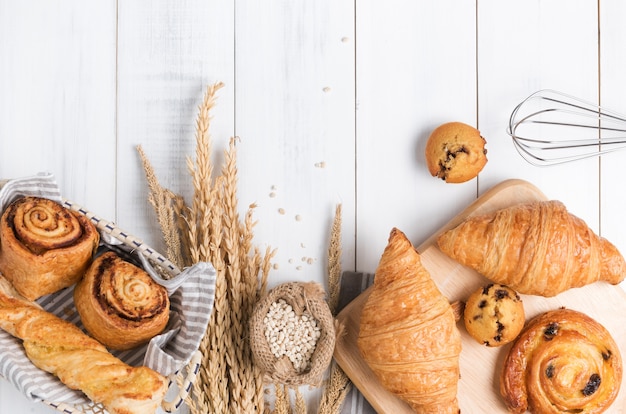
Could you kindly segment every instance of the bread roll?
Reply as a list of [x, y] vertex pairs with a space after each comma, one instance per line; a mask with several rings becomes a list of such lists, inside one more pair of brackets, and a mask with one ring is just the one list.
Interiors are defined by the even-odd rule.
[[142, 269], [120, 258], [116, 253], [109, 251], [96, 258], [88, 269], [84, 277], [76, 286], [74, 292], [74, 303], [85, 327], [92, 336], [111, 349], [126, 350], [142, 344], [163, 331], [168, 322], [170, 304], [167, 291], [164, 287], [158, 284]]
[[556, 309], [542, 314], [532, 319], [510, 349], [503, 365], [500, 384], [502, 395], [509, 412], [521, 414], [527, 411], [538, 414], [559, 413], [577, 413], [598, 414], [607, 411], [616, 398], [620, 389], [622, 378], [622, 361], [619, 348], [610, 334], [600, 323], [583, 313], [568, 309]]
[[36, 197], [21, 197], [8, 206], [0, 219], [0, 271], [12, 284], [21, 295], [30, 300], [34, 300], [44, 295], [56, 292], [75, 283], [81, 278], [91, 261], [99, 242], [99, 234], [93, 224], [84, 216], [65, 208], [53, 200]]
[[96, 403], [102, 403], [109, 414], [154, 414], [164, 398], [168, 385], [168, 380], [157, 372], [145, 366], [133, 367], [126, 364], [108, 352], [102, 344], [85, 334], [76, 326], [42, 309], [36, 304], [19, 297], [8, 281], [0, 276], [0, 328], [23, 341], [23, 345], [27, 356], [35, 366], [58, 377], [60, 381], [70, 388], [84, 392], [86, 396]]

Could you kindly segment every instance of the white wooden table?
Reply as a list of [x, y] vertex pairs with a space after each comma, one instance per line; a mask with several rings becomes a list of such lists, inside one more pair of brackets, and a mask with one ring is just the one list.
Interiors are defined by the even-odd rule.
[[[216, 163], [231, 136], [238, 136], [240, 210], [257, 202], [255, 244], [278, 248], [270, 284], [293, 280], [324, 280], [330, 223], [337, 203], [343, 206], [343, 270], [374, 271], [392, 226], [400, 227], [417, 245], [490, 186], [512, 177], [530, 181], [551, 198], [560, 199], [568, 208], [626, 253], [625, 195], [626, 153], [549, 168], [532, 167], [520, 158], [505, 131], [512, 108], [530, 93], [543, 88], [557, 89], [626, 113], [626, 4], [621, 0], [590, 1], [490, 0], [389, 1], [293, 0], [84, 1], [0, 0], [0, 179], [27, 176], [44, 170], [55, 174], [64, 196], [113, 221], [157, 248], [163, 248], [152, 207], [148, 204], [146, 183], [135, 146], [142, 145], [163, 185], [190, 197], [191, 187], [185, 159], [194, 155], [194, 122], [206, 86], [223, 81], [212, 126]], [[446, 121], [462, 121], [478, 127], [487, 141], [489, 162], [478, 178], [464, 184], [449, 184], [429, 176], [423, 157], [424, 144], [432, 128]], [[0, 379], [0, 413], [51, 413], [52, 409], [28, 401]], [[311, 396], [310, 411], [316, 413], [317, 401]]]

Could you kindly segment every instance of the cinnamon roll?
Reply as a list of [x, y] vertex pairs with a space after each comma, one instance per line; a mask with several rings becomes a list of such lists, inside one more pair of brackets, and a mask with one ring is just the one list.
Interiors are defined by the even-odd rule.
[[523, 413], [527, 410], [533, 413], [556, 413], [571, 412], [593, 414], [605, 412], [617, 396], [622, 381], [622, 359], [617, 345], [608, 331], [599, 323], [585, 314], [575, 311], [562, 308], [536, 316], [516, 340], [505, 359], [500, 383], [502, 396], [509, 411], [513, 413]]
[[75, 283], [81, 278], [91, 261], [99, 243], [99, 233], [93, 224], [84, 216], [65, 208], [53, 200], [36, 197], [22, 197], [10, 204], [0, 218], [0, 271], [13, 285], [20, 294], [31, 301], [44, 295], [56, 292]]
[[130, 349], [146, 342], [151, 338], [163, 331], [168, 322], [170, 304], [167, 290], [156, 282], [142, 269], [124, 260], [110, 250], [96, 258], [74, 290], [74, 300], [76, 308], [87, 331], [95, 338], [110, 349], [121, 350]]

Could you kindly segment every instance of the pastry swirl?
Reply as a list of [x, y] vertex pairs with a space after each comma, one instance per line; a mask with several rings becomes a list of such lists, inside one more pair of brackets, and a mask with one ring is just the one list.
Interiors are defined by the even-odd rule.
[[533, 413], [553, 413], [572, 412], [590, 414], [602, 413], [611, 405], [617, 396], [622, 381], [622, 362], [620, 352], [617, 345], [606, 328], [585, 314], [575, 311], [561, 308], [540, 315], [531, 320], [525, 330], [518, 338], [510, 350], [505, 360], [500, 383], [502, 396], [509, 411], [513, 413], [523, 413], [527, 410]]
[[94, 226], [86, 217], [67, 209], [53, 200], [37, 197], [21, 197], [8, 206], [0, 219], [0, 271], [15, 287], [19, 294], [32, 301], [44, 295], [52, 293], [74, 284], [81, 278], [90, 262], [99, 242], [99, 234]]
[[167, 290], [156, 282], [142, 269], [124, 260], [110, 250], [96, 258], [88, 269], [84, 277], [77, 285], [74, 292], [74, 299], [77, 310], [85, 327], [89, 333], [109, 348], [119, 350], [129, 349], [146, 342], [164, 329], [168, 321], [170, 304]]

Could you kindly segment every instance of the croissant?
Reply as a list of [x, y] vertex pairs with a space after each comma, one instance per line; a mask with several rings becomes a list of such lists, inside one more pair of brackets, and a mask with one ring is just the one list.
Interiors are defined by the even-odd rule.
[[170, 305], [167, 290], [156, 282], [142, 269], [124, 260], [110, 250], [95, 258], [83, 278], [78, 282], [74, 290], [74, 302], [83, 324], [90, 334], [109, 349], [126, 350], [142, 344], [163, 331], [168, 321]]
[[626, 274], [626, 262], [615, 246], [605, 239], [596, 235], [583, 220], [569, 213], [560, 201], [543, 201], [517, 205], [499, 210], [493, 213], [472, 217], [456, 227], [441, 234], [437, 240], [439, 248], [452, 259], [475, 270], [494, 282], [509, 286], [520, 293], [551, 297], [571, 288], [584, 286], [602, 280], [616, 285], [623, 280]]
[[457, 390], [460, 372], [459, 359], [461, 348], [461, 336], [456, 326], [454, 313], [448, 301], [439, 291], [427, 270], [422, 266], [420, 256], [403, 233], [394, 227], [376, 270], [374, 284], [362, 310], [357, 346], [364, 360], [376, 375], [382, 386], [406, 402], [418, 413], [459, 413]]
[[576, 413], [595, 414], [605, 412], [616, 398], [620, 389], [622, 377], [622, 362], [619, 349], [609, 332], [595, 320], [580, 312], [567, 309], [557, 309], [542, 314], [532, 319], [509, 351], [504, 363], [500, 383], [502, 396], [509, 411], [518, 414], [526, 412], [546, 414], [555, 413]]
[[60, 381], [70, 388], [83, 391], [92, 401], [102, 404], [110, 414], [154, 414], [164, 397], [168, 383], [167, 379], [160, 374], [144, 366], [132, 367], [124, 363], [108, 352], [104, 346], [81, 331], [78, 327], [47, 312], [34, 303], [20, 297], [7, 280], [0, 276], [0, 327], [11, 335], [23, 340], [23, 345], [27, 356], [37, 367], [58, 377]]
[[99, 242], [99, 234], [95, 226], [83, 215], [76, 213], [49, 199], [37, 197], [23, 197], [16, 200], [6, 208], [0, 220], [0, 272], [9, 280], [22, 296], [30, 300], [34, 300], [44, 295], [52, 293], [74, 284], [80, 279], [91, 261]]

